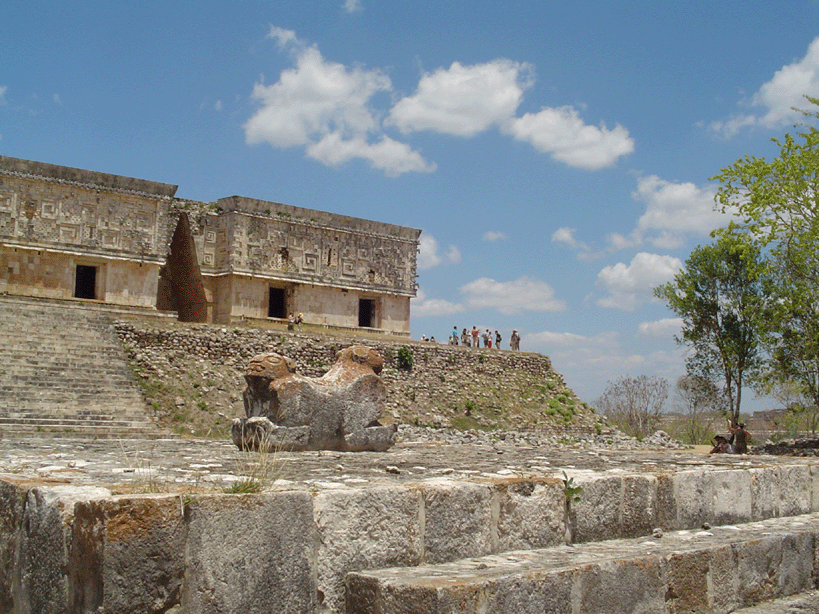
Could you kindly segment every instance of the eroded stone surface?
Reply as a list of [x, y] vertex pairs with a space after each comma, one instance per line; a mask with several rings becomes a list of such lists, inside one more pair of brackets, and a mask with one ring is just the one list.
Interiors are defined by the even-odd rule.
[[232, 439], [240, 449], [265, 450], [272, 451], [277, 449], [300, 450], [384, 451], [395, 444], [395, 428], [382, 426], [379, 421], [383, 412], [386, 392], [379, 375], [383, 367], [383, 360], [377, 352], [364, 346], [356, 345], [337, 352], [336, 364], [321, 378], [304, 377], [296, 373], [294, 361], [274, 353], [260, 354], [251, 360], [245, 371], [246, 388], [243, 395], [247, 418], [233, 420]]

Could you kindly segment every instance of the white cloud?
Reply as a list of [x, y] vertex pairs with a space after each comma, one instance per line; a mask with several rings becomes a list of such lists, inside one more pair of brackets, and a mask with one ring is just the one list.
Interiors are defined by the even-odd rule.
[[59, 94], [54, 93], [52, 98], [53, 98], [54, 103], [62, 106], [62, 104], [63, 104], [59, 95]]
[[639, 177], [636, 190], [632, 194], [634, 199], [646, 205], [646, 212], [638, 219], [637, 228], [640, 232], [658, 230], [663, 232], [653, 240], [668, 243], [675, 240], [672, 235], [678, 236], [688, 232], [704, 236], [709, 234], [712, 230], [726, 225], [732, 212], [723, 213], [714, 208], [715, 189], [709, 186], [702, 189], [691, 182], [675, 183], [664, 180], [654, 175], [646, 177]]
[[614, 332], [606, 332], [590, 337], [568, 332], [555, 332], [545, 331], [526, 335], [526, 341], [538, 346], [553, 347], [555, 346], [577, 348], [583, 347], [602, 348], [616, 347], [618, 344], [618, 334]]
[[471, 308], [493, 308], [505, 315], [511, 315], [524, 311], [535, 311], [539, 312], [556, 311], [562, 311], [566, 309], [566, 302], [556, 298], [554, 290], [549, 284], [531, 277], [522, 277], [510, 282], [500, 282], [487, 278], [480, 278], [461, 287], [460, 291], [466, 295], [467, 305]]
[[807, 107], [804, 95], [819, 96], [819, 36], [809, 44], [806, 54], [802, 59], [784, 66], [774, 74], [771, 80], [763, 84], [757, 92], [745, 104], [751, 107], [758, 107], [762, 110], [758, 113], [737, 113], [726, 120], [711, 123], [711, 129], [729, 137], [746, 127], [777, 128], [794, 122], [801, 118], [801, 114], [791, 108], [803, 108]]
[[417, 260], [417, 266], [419, 270], [424, 270], [432, 268], [441, 264], [445, 261], [451, 264], [458, 264], [461, 260], [461, 254], [459, 249], [455, 245], [450, 245], [445, 256], [441, 256], [438, 252], [439, 248], [438, 242], [433, 235], [424, 232], [419, 239], [419, 252]]
[[544, 108], [536, 113], [527, 113], [520, 118], [510, 119], [504, 130], [519, 140], [530, 142], [538, 151], [550, 154], [553, 158], [574, 167], [596, 170], [613, 165], [619, 157], [631, 153], [634, 149], [634, 142], [628, 135], [628, 131], [618, 124], [611, 131], [602, 124], [598, 127], [585, 124], [574, 107], [567, 106], [556, 108]]
[[638, 306], [646, 301], [653, 300], [653, 288], [672, 279], [682, 266], [682, 261], [674, 257], [641, 252], [636, 254], [629, 265], [619, 263], [613, 266], [608, 266], [601, 270], [598, 275], [597, 284], [603, 287], [611, 294], [597, 301], [598, 306], [618, 309], [626, 311], [633, 311]]
[[223, 104], [221, 100], [216, 100], [213, 106], [215, 111], [221, 111], [223, 107]]
[[466, 310], [463, 305], [440, 299], [428, 299], [424, 291], [419, 289], [416, 296], [411, 301], [411, 313], [413, 317], [419, 317], [449, 315], [460, 313]]
[[343, 4], [343, 8], [347, 13], [351, 13], [363, 11], [363, 7], [360, 0], [346, 0]]
[[506, 234], [502, 232], [498, 231], [488, 231], [483, 234], [483, 240], [490, 242], [496, 242], [502, 240], [506, 240], [507, 238]]
[[666, 318], [660, 320], [640, 323], [638, 329], [638, 335], [646, 337], [655, 337], [668, 338], [672, 337], [680, 332], [683, 322], [681, 318]]
[[269, 36], [277, 41], [281, 49], [292, 48], [295, 54], [296, 67], [282, 71], [276, 84], [256, 83], [251, 96], [261, 106], [244, 125], [246, 142], [251, 145], [266, 142], [275, 147], [304, 147], [308, 156], [327, 165], [336, 165], [358, 158], [369, 161], [372, 167], [394, 176], [411, 171], [430, 172], [436, 167], [426, 162], [421, 155], [406, 144], [397, 142], [383, 134], [377, 112], [369, 104], [374, 95], [392, 90], [390, 79], [380, 71], [357, 67], [349, 68], [341, 64], [325, 60], [316, 47], [303, 45], [292, 31], [272, 27]]
[[8, 89], [8, 86], [0, 86], [0, 105], [6, 105], [7, 103], [6, 98], [5, 100], [5, 95]]
[[551, 239], [552, 242], [564, 244], [572, 248], [588, 251], [589, 249], [588, 245], [582, 242], [576, 240], [575, 235], [576, 229], [567, 227], [562, 227], [553, 232]]
[[398, 101], [389, 113], [388, 123], [395, 125], [404, 133], [423, 130], [432, 130], [442, 133], [465, 137], [470, 137], [494, 125], [500, 125], [513, 116], [522, 99], [523, 93], [532, 83], [530, 65], [503, 59], [499, 59], [488, 63], [468, 66], [455, 62], [447, 69], [441, 68], [434, 72], [422, 75], [415, 93]]

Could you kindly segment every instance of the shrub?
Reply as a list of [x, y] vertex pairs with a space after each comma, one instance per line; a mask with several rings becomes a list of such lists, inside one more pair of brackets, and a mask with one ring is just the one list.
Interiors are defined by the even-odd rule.
[[413, 367], [414, 358], [412, 349], [405, 345], [397, 349], [397, 363], [400, 370], [410, 371]]

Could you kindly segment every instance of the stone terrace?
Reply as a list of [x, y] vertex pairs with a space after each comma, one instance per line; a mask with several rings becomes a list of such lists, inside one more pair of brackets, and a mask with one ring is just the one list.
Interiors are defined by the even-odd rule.
[[[592, 449], [561, 445], [542, 450], [523, 441], [422, 441], [408, 430], [396, 447], [385, 453], [300, 452], [263, 455], [240, 453], [228, 442], [185, 440], [0, 440], [0, 611], [93, 612], [378, 612], [723, 612], [816, 588], [819, 516], [819, 465], [816, 459], [761, 456], [707, 456], [689, 451]], [[270, 481], [264, 493], [224, 495], [222, 489], [258, 471], [262, 463]], [[582, 488], [579, 502], [567, 504], [564, 489], [566, 475]]]

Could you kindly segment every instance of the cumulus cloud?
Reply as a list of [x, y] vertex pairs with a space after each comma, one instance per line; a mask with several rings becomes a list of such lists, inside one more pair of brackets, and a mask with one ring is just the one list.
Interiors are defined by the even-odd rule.
[[577, 110], [569, 106], [556, 108], [544, 108], [536, 113], [526, 113], [521, 118], [510, 119], [504, 130], [519, 140], [528, 142], [539, 151], [549, 154], [555, 159], [570, 166], [592, 170], [596, 170], [613, 165], [619, 157], [634, 152], [634, 143], [626, 129], [618, 124], [611, 131], [602, 124], [598, 127], [586, 124], [580, 117]]
[[511, 315], [525, 311], [547, 312], [552, 311], [563, 311], [567, 307], [565, 302], [555, 297], [554, 289], [548, 284], [540, 280], [529, 277], [522, 277], [516, 280], [508, 282], [499, 282], [489, 278], [480, 278], [463, 286], [459, 289], [466, 297], [467, 306], [471, 308], [493, 308], [505, 315]]
[[346, 0], [343, 4], [343, 8], [347, 13], [351, 13], [363, 11], [363, 7], [360, 0]]
[[625, 311], [633, 311], [636, 307], [649, 300], [653, 300], [653, 288], [672, 279], [684, 264], [680, 259], [670, 256], [640, 252], [634, 256], [630, 264], [618, 263], [612, 266], [607, 266], [598, 273], [597, 285], [602, 286], [609, 292], [609, 296], [598, 300], [597, 304], [602, 307], [619, 309]]
[[387, 121], [396, 126], [404, 133], [422, 130], [432, 130], [442, 133], [465, 137], [470, 137], [494, 125], [500, 125], [513, 116], [522, 99], [523, 93], [532, 83], [530, 65], [503, 59], [499, 59], [488, 63], [468, 66], [455, 62], [447, 69], [441, 68], [434, 72], [422, 75], [415, 93], [398, 101], [391, 110]]
[[678, 247], [682, 242], [681, 234], [692, 233], [705, 236], [715, 229], [726, 225], [733, 212], [729, 211], [724, 213], [714, 208], [715, 189], [709, 186], [702, 189], [691, 182], [677, 183], [664, 180], [654, 175], [638, 178], [637, 188], [632, 194], [634, 199], [645, 204], [646, 210], [637, 223], [637, 232], [661, 231], [649, 240], [657, 247]]
[[746, 106], [760, 109], [759, 113], [738, 113], [725, 120], [713, 122], [709, 128], [728, 137], [747, 127], [777, 128], [792, 123], [801, 118], [801, 114], [792, 108], [806, 108], [805, 95], [819, 97], [819, 36], [810, 43], [804, 57], [797, 61], [784, 66], [748, 100], [741, 102]]
[[269, 35], [283, 49], [290, 49], [295, 55], [295, 67], [282, 72], [277, 82], [271, 85], [256, 83], [251, 97], [260, 107], [244, 125], [246, 142], [251, 145], [266, 142], [275, 147], [304, 147], [308, 156], [327, 165], [335, 166], [356, 158], [368, 161], [371, 166], [393, 176], [412, 171], [429, 172], [435, 168], [409, 146], [391, 139], [382, 133], [377, 111], [369, 104], [375, 94], [392, 91], [390, 78], [380, 71], [356, 67], [351, 68], [324, 59], [317, 47], [304, 45], [292, 31], [273, 27]]
[[[262, 80], [254, 85], [251, 99], [259, 106], [244, 126], [246, 143], [253, 145], [265, 142], [277, 148], [303, 147], [308, 156], [326, 165], [339, 165], [353, 159], [367, 160], [372, 167], [394, 176], [409, 172], [431, 172], [437, 168], [410, 146], [386, 135], [387, 128], [395, 128], [404, 135], [425, 130], [466, 138], [491, 129], [529, 143], [538, 151], [570, 166], [593, 170], [613, 165], [618, 158], [633, 151], [635, 145], [624, 127], [617, 125], [612, 129], [586, 124], [573, 106], [545, 107], [538, 112], [516, 116], [524, 95], [534, 82], [534, 69], [529, 63], [498, 59], [481, 64], [465, 65], [458, 62], [421, 75], [414, 93], [397, 99], [390, 110], [379, 109], [376, 102], [395, 94], [391, 81], [384, 71], [356, 66], [348, 66], [325, 59], [316, 46], [301, 41], [293, 31], [273, 26], [268, 35], [282, 51], [288, 51], [294, 59], [294, 67], [281, 72], [276, 83], [267, 86]], [[360, 2], [348, 0], [343, 5], [347, 11], [360, 10]]]
[[666, 318], [655, 321], [640, 323], [638, 329], [638, 335], [645, 337], [650, 337], [667, 338], [672, 337], [680, 332], [683, 322], [681, 318]]
[[559, 332], [543, 331], [536, 333], [530, 334], [526, 336], [527, 341], [539, 346], [550, 347], [570, 347], [574, 348], [585, 347], [601, 348], [608, 347], [616, 347], [618, 343], [618, 335], [614, 332], [605, 332], [591, 337], [568, 332]]
[[498, 231], [488, 231], [483, 234], [483, 240], [490, 242], [495, 242], [508, 239], [505, 233]]
[[452, 264], [458, 264], [461, 260], [461, 254], [459, 249], [455, 245], [450, 245], [446, 254], [442, 257], [439, 253], [439, 246], [437, 241], [432, 234], [424, 233], [420, 236], [419, 245], [419, 252], [417, 260], [417, 266], [419, 270], [426, 270], [434, 267], [446, 262]]
[[413, 317], [437, 316], [457, 314], [466, 310], [463, 305], [440, 299], [433, 299], [427, 298], [426, 294], [423, 290], [419, 289], [416, 296], [411, 301], [411, 311]]
[[572, 248], [584, 250], [588, 251], [589, 249], [588, 245], [577, 240], [574, 235], [575, 235], [576, 229], [567, 227], [562, 227], [554, 231], [551, 237], [552, 242], [564, 244]]

